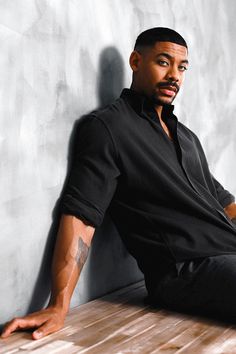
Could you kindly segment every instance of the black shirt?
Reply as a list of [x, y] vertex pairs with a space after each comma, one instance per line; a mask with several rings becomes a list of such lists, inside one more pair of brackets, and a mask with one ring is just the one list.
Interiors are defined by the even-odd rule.
[[162, 117], [172, 134], [172, 142], [163, 129], [152, 103], [145, 97], [129, 89], [124, 89], [119, 99], [106, 107], [93, 112], [81, 123], [76, 140], [76, 151], [67, 185], [63, 194], [61, 207], [63, 213], [74, 215], [96, 227], [101, 224], [107, 207], [125, 244], [132, 255], [136, 258], [141, 269], [146, 272], [168, 260], [176, 262], [200, 257], [231, 253], [236, 253], [236, 227], [226, 215], [223, 208], [233, 202], [234, 198], [210, 173], [207, 161], [200, 143], [196, 135], [179, 121], [173, 113], [173, 105], [163, 107]]

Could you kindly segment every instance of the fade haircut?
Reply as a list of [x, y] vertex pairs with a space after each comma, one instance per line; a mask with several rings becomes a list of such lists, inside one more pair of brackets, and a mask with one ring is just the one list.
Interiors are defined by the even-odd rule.
[[183, 46], [187, 48], [187, 44], [183, 37], [177, 32], [169, 28], [161, 27], [155, 27], [144, 31], [144, 32], [140, 33], [136, 40], [135, 44], [134, 49], [135, 50], [139, 51], [147, 47], [151, 47], [155, 45], [156, 42], [170, 42], [178, 44]]

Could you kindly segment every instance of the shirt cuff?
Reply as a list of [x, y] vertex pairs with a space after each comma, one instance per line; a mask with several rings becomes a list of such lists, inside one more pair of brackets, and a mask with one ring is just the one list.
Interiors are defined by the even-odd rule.
[[60, 204], [60, 210], [61, 214], [73, 215], [74, 216], [80, 219], [90, 226], [96, 227], [100, 226], [103, 220], [104, 215], [97, 208], [87, 201], [80, 199], [81, 200], [76, 199], [69, 195], [65, 195], [67, 196], [64, 196]]

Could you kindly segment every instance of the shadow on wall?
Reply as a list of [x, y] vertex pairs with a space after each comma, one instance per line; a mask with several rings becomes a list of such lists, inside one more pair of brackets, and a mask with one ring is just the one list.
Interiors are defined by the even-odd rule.
[[106, 105], [110, 103], [120, 96], [121, 91], [124, 86], [124, 69], [123, 60], [118, 50], [114, 47], [108, 47], [103, 50], [100, 56], [99, 63], [99, 72], [97, 89], [99, 101], [99, 106], [101, 107]]
[[[87, 268], [88, 272], [86, 282], [87, 287], [86, 292], [88, 300], [103, 294], [121, 286], [134, 282], [142, 277], [133, 258], [127, 252], [108, 214], [103, 223], [96, 233], [90, 252]], [[48, 300], [50, 292], [50, 274], [52, 255], [59, 223], [60, 214], [59, 209], [60, 199], [63, 193], [67, 180], [73, 158], [73, 146], [75, 138], [75, 134], [83, 117], [81, 117], [74, 125], [70, 139], [68, 150], [68, 157], [67, 176], [62, 190], [61, 195], [57, 201], [52, 213], [52, 224], [49, 231], [40, 270], [33, 293], [31, 302], [28, 308], [29, 313], [42, 308]], [[119, 96], [123, 88], [124, 74], [123, 61], [121, 55], [115, 47], [108, 47], [103, 50], [100, 56], [98, 83], [97, 87], [100, 107], [110, 103]], [[124, 271], [126, 266], [133, 269], [131, 273]], [[117, 265], [118, 271], [114, 275], [114, 269]]]
[[[143, 277], [137, 266], [136, 262], [126, 249], [110, 217], [107, 213], [103, 222], [96, 232], [90, 252], [90, 256], [88, 266], [88, 278], [86, 283], [88, 295], [90, 299], [105, 294], [105, 293], [139, 280]], [[103, 50], [100, 57], [98, 88], [99, 106], [102, 107], [112, 102], [119, 97], [124, 86], [124, 67], [123, 60], [118, 50], [114, 47], [108, 47]]]

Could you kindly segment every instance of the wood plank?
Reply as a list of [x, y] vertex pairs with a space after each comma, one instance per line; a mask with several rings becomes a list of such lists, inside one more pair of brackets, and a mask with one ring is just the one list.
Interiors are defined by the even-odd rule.
[[117, 353], [121, 351], [124, 353], [141, 353], [148, 352], [148, 344], [153, 342], [153, 337], [158, 333], [162, 333], [166, 331], [169, 327], [183, 321], [177, 317], [168, 318], [164, 315], [159, 317], [159, 318], [152, 313], [144, 317], [143, 315], [140, 319], [138, 323], [130, 322], [125, 326], [121, 327], [108, 338], [104, 341], [97, 344], [81, 352], [92, 354], [97, 353], [105, 353], [110, 351], [110, 353]]
[[16, 354], [33, 352], [37, 354], [52, 353], [71, 354], [75, 353], [102, 354], [131, 354], [135, 353], [150, 354], [163, 353], [194, 354], [204, 353], [209, 354], [236, 353], [236, 331], [235, 326], [201, 318], [149, 306], [143, 302], [146, 292], [143, 281], [132, 285], [70, 310], [63, 329], [49, 336], [37, 341], [32, 341], [30, 332], [19, 332], [14, 334], [8, 339], [0, 340], [0, 353]]
[[[156, 350], [152, 351], [151, 354], [162, 353], [162, 352], [169, 353], [189, 353], [193, 354], [202, 352], [203, 348], [207, 348], [209, 343], [213, 343], [222, 336], [222, 340], [226, 336], [230, 335], [230, 326], [224, 325], [223, 323], [218, 325], [217, 322], [212, 321], [205, 319], [198, 320], [196, 316], [191, 325], [188, 320], [189, 328], [183, 331], [179, 335], [175, 336], [164, 344], [156, 348]], [[234, 336], [236, 333], [234, 330]]]
[[236, 351], [236, 331], [234, 327], [223, 328], [220, 326], [212, 326], [201, 336], [188, 346], [186, 346], [177, 352], [179, 354], [189, 354], [191, 351], [191, 354], [198, 354], [199, 352], [207, 354], [210, 353], [210, 354], [235, 353]]
[[74, 339], [73, 335], [78, 337], [79, 331], [81, 330], [79, 337], [83, 338], [89, 335], [92, 340], [93, 336], [91, 331], [84, 334], [84, 327], [85, 327], [97, 322], [97, 326], [99, 326], [100, 322], [104, 322], [105, 317], [116, 318], [117, 313], [122, 312], [122, 317], [134, 314], [136, 312], [136, 316], [138, 316], [138, 312], [145, 310], [146, 307], [134, 306], [132, 307], [127, 303], [134, 298], [136, 299], [145, 295], [146, 291], [143, 284], [143, 281], [133, 284], [128, 287], [120, 289], [113, 293], [105, 295], [103, 298], [97, 299], [73, 309], [71, 309], [65, 322], [65, 327], [56, 333], [36, 341], [32, 341], [31, 334], [26, 332], [18, 332], [13, 334], [10, 338], [1, 340], [0, 345], [1, 353], [6, 353], [11, 350], [14, 350], [14, 353], [22, 352], [22, 350], [35, 350], [47, 345], [47, 344], [56, 340], [63, 340], [65, 337], [71, 341], [75, 340]]
[[205, 333], [209, 326], [208, 324], [196, 322], [191, 326], [178, 335], [173, 338], [154, 351], [152, 351], [152, 354], [160, 353], [164, 353], [169, 354], [175, 353], [185, 346], [187, 347], [190, 343], [194, 342], [198, 337]]

